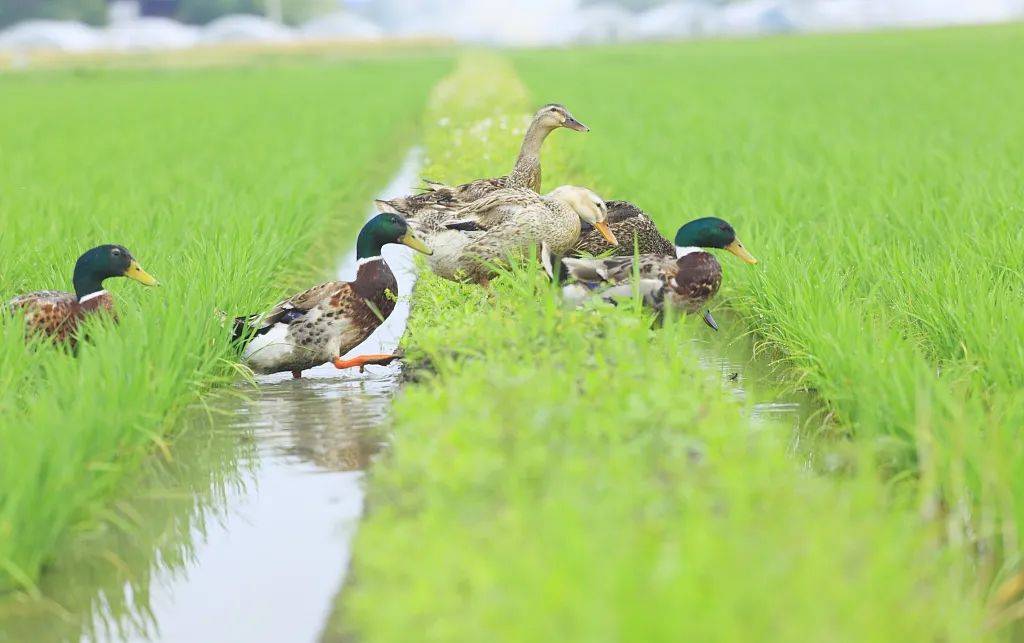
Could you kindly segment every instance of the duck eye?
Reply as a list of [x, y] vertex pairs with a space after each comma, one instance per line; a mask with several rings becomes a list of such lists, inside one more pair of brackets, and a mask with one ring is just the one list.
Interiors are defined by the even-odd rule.
[[115, 248], [115, 249], [112, 250], [112, 255], [116, 257], [117, 257], [121, 256], [121, 252], [120, 250]]

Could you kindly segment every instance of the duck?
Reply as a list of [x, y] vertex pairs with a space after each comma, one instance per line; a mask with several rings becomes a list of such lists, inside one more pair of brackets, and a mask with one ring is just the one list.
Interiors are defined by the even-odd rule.
[[[574, 307], [595, 296], [614, 304], [618, 299], [629, 298], [638, 292], [644, 304], [659, 312], [668, 307], [687, 313], [697, 313], [718, 293], [722, 278], [721, 266], [715, 256], [703, 249], [708, 248], [724, 249], [750, 265], [758, 262], [738, 239], [732, 225], [718, 217], [704, 217], [689, 222], [679, 228], [675, 237], [674, 252], [598, 258], [562, 258], [559, 277], [562, 282], [572, 280], [561, 289], [564, 299]], [[709, 310], [704, 309], [703, 320], [713, 331], [719, 328]]]
[[57, 343], [69, 343], [73, 349], [78, 341], [78, 329], [83, 319], [96, 314], [105, 314], [116, 321], [116, 314], [113, 296], [103, 286], [106, 279], [118, 277], [126, 277], [147, 286], [158, 286], [158, 281], [143, 269], [127, 248], [117, 244], [106, 244], [92, 248], [81, 255], [76, 261], [72, 278], [74, 292], [54, 290], [35, 291], [16, 296], [7, 302], [6, 309], [11, 314], [22, 314], [29, 334], [45, 336]]
[[514, 188], [524, 188], [539, 194], [542, 183], [542, 176], [540, 160], [541, 149], [546, 138], [555, 130], [564, 128], [579, 132], [588, 132], [589, 128], [577, 120], [563, 104], [551, 103], [540, 108], [535, 114], [524, 136], [518, 156], [511, 172], [501, 177], [478, 179], [464, 184], [453, 186], [430, 180], [424, 180], [425, 192], [389, 200], [377, 200], [380, 210], [399, 212], [410, 221], [436, 213], [437, 207], [446, 212], [453, 206], [466, 205], [499, 189]]
[[608, 225], [614, 234], [620, 241], [619, 245], [613, 246], [607, 243], [599, 231], [585, 226], [577, 243], [572, 250], [571, 255], [584, 257], [603, 255], [631, 256], [636, 252], [643, 254], [670, 255], [675, 252], [675, 245], [661, 234], [654, 222], [643, 210], [628, 201], [613, 200], [606, 202], [608, 210]]
[[242, 361], [256, 373], [263, 374], [290, 372], [295, 379], [301, 378], [303, 371], [330, 362], [337, 368], [363, 367], [368, 364], [387, 365], [399, 355], [375, 354], [359, 356], [345, 360], [340, 357], [359, 344], [383, 323], [394, 309], [398, 290], [397, 279], [382, 256], [383, 245], [401, 244], [428, 255], [432, 252], [399, 214], [381, 213], [366, 222], [359, 233], [356, 245], [357, 269], [354, 281], [328, 281], [288, 297], [264, 313], [237, 317], [233, 321], [233, 341], [241, 346]]
[[527, 188], [502, 188], [457, 210], [445, 221], [434, 220], [431, 224], [412, 221], [435, 253], [427, 260], [431, 269], [443, 278], [455, 281], [477, 283], [486, 287], [496, 272], [496, 267], [512, 255], [523, 253], [532, 247], [539, 250], [547, 261], [568, 251], [577, 240], [584, 222], [605, 233], [610, 244], [617, 243], [606, 222], [607, 212], [603, 200], [589, 189], [566, 185], [555, 189], [546, 195], [540, 195]]

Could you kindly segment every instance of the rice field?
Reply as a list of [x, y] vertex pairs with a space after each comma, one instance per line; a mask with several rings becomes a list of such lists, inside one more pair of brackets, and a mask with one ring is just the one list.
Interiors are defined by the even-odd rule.
[[0, 586], [31, 592], [67, 535], [119, 521], [117, 498], [148, 458], [173, 458], [182, 410], [217, 386], [245, 376], [216, 312], [252, 312], [319, 278], [355, 237], [366, 203], [415, 140], [426, 148], [424, 176], [452, 183], [507, 173], [533, 110], [549, 101], [564, 103], [592, 132], [557, 131], [544, 146], [544, 190], [571, 183], [642, 206], [669, 237], [687, 220], [712, 214], [728, 220], [760, 263], [750, 267], [722, 253], [724, 281], [714, 309], [726, 337], [750, 336], [779, 383], [813, 397], [814, 412], [796, 428], [784, 418], [762, 417], [707, 365], [712, 333], [698, 318], [669, 315], [659, 321], [637, 301], [567, 310], [537, 265], [515, 264], [484, 289], [441, 280], [422, 269], [403, 343], [408, 381], [394, 405], [389, 448], [366, 477], [367, 511], [356, 537], [350, 579], [341, 591], [323, 640], [716, 640], [957, 641], [1016, 640], [1024, 607], [1021, 555], [1024, 357], [1024, 205], [1024, 27], [985, 28], [482, 53], [375, 54], [341, 60], [278, 57], [214, 69], [85, 69], [0, 76], [0, 118], [19, 126], [0, 130], [0, 194], [0, 293], [68, 286], [71, 264], [83, 249], [107, 240], [125, 244], [164, 287], [146, 290], [124, 279], [110, 284], [122, 313], [118, 327], [96, 322], [76, 358], [46, 346], [25, 347], [19, 326], [0, 329]]
[[[650, 212], [666, 233], [692, 218], [713, 214], [729, 220], [761, 263], [753, 268], [725, 259], [720, 308], [823, 404], [823, 414], [796, 436], [785, 425], [751, 426], [747, 412], [698, 370], [693, 342], [709, 331], [695, 320], [675, 320], [652, 332], [644, 312], [627, 308], [567, 313], [552, 302], [552, 291], [532, 268], [515, 271], [494, 282], [496, 297], [436, 280], [421, 280], [406, 341], [412, 358], [431, 367], [397, 404], [394, 453], [372, 475], [370, 516], [359, 534], [353, 586], [343, 598], [335, 630], [373, 640], [400, 640], [414, 630], [433, 640], [977, 640], [1013, 638], [1019, 614], [1021, 364], [1024, 330], [1020, 310], [1024, 257], [1020, 250], [1022, 143], [1022, 29], [1017, 27], [529, 52], [512, 55], [515, 72], [498, 65], [488, 76], [527, 90], [528, 100], [507, 104], [509, 121], [550, 99], [563, 102], [594, 131], [586, 136], [558, 135], [545, 152], [545, 190], [567, 181], [590, 186], [606, 198], [629, 198]], [[434, 173], [449, 182], [502, 173], [509, 161], [481, 161], [492, 144], [475, 145], [465, 132], [489, 128], [492, 137], [514, 139], [493, 129], [494, 114], [447, 92], [435, 95], [458, 128], [427, 120], [428, 154], [457, 154]], [[479, 98], [479, 84], [468, 73], [462, 83]]]
[[448, 65], [441, 56], [354, 58], [345, 64], [305, 59], [272, 66], [200, 70], [116, 71], [86, 70], [0, 76], [0, 120], [11, 125], [1, 130], [0, 239], [0, 294], [47, 288], [70, 289], [71, 271], [80, 252], [100, 243], [123, 243], [163, 285], [150, 290], [123, 279], [108, 281], [121, 313], [118, 327], [97, 323], [75, 357], [48, 346], [25, 347], [20, 326], [5, 323], [0, 342], [0, 587], [34, 591], [41, 570], [66, 535], [121, 518], [111, 504], [120, 486], [150, 453], [173, 457], [173, 431], [181, 410], [203, 391], [238, 376], [237, 361], [215, 311], [246, 312], [277, 300], [286, 288], [323, 275], [362, 223], [366, 201], [400, 160], [419, 123], [426, 95]]

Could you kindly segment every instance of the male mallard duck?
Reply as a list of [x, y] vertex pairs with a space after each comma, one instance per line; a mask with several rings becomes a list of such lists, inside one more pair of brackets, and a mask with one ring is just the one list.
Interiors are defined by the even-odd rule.
[[345, 360], [340, 357], [367, 338], [393, 311], [398, 290], [396, 278], [381, 255], [382, 246], [392, 243], [402, 244], [426, 254], [432, 253], [411, 230], [402, 217], [392, 213], [376, 215], [364, 225], [358, 236], [356, 248], [358, 265], [355, 281], [332, 281], [315, 286], [281, 302], [265, 314], [235, 318], [234, 323], [234, 339], [244, 341], [243, 359], [255, 372], [264, 374], [291, 371], [295, 378], [301, 377], [302, 371], [331, 361], [339, 369], [368, 364], [383, 364], [395, 359], [394, 355], [367, 355]]
[[613, 255], [632, 256], [635, 250], [642, 254], [672, 255], [675, 251], [675, 245], [662, 235], [651, 218], [638, 207], [628, 201], [607, 201], [609, 227], [620, 242], [618, 246], [612, 246], [605, 241], [603, 235], [597, 230], [585, 228], [581, 233], [579, 240], [572, 250], [573, 255], [596, 256], [611, 250]]
[[541, 148], [547, 136], [556, 129], [564, 127], [575, 131], [586, 132], [589, 128], [577, 121], [563, 105], [549, 104], [538, 110], [526, 132], [514, 167], [510, 174], [498, 178], [480, 179], [456, 187], [426, 180], [426, 192], [385, 201], [378, 201], [382, 211], [397, 211], [410, 220], [416, 219], [438, 207], [446, 208], [455, 205], [466, 205], [496, 190], [504, 188], [525, 188], [539, 193], [541, 186], [541, 175], [540, 156]]
[[579, 237], [582, 220], [606, 233], [609, 243], [615, 243], [615, 238], [608, 230], [604, 202], [590, 190], [573, 186], [562, 186], [543, 196], [525, 188], [502, 188], [453, 213], [446, 223], [430, 228], [413, 221], [435, 253], [427, 261], [436, 274], [444, 278], [459, 281], [474, 281], [485, 286], [494, 274], [494, 264], [506, 260], [509, 255], [520, 254], [532, 246], [545, 251], [545, 256], [562, 254], [570, 249]]
[[88, 315], [101, 311], [114, 315], [114, 303], [111, 294], [103, 288], [103, 282], [108, 278], [124, 276], [149, 286], [156, 286], [158, 281], [144, 271], [126, 248], [119, 245], [108, 244], [93, 248], [81, 255], [76, 262], [73, 274], [74, 293], [50, 290], [33, 292], [17, 296], [8, 302], [7, 307], [10, 312], [22, 311], [28, 330], [48, 336], [59, 342], [68, 341], [73, 345], [77, 342], [76, 331], [81, 320]]
[[[727, 250], [749, 264], [758, 263], [738, 239], [732, 226], [720, 218], [706, 217], [686, 223], [678, 230], [675, 240], [676, 252], [671, 254], [644, 254], [637, 257], [635, 267], [633, 257], [619, 256], [591, 259], [563, 258], [564, 276], [573, 278], [577, 282], [564, 287], [563, 293], [567, 301], [577, 304], [593, 293], [608, 301], [631, 297], [636, 289], [647, 305], [660, 311], [667, 303], [675, 309], [688, 313], [698, 312], [719, 290], [722, 276], [721, 266], [715, 256], [700, 248], [718, 248]], [[705, 311], [703, 319], [711, 328], [717, 330], [717, 325], [709, 311]]]

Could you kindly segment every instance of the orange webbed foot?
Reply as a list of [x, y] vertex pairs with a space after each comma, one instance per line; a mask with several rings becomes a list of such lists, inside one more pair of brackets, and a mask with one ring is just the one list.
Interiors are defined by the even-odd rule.
[[367, 354], [348, 359], [344, 359], [337, 357], [332, 360], [333, 365], [338, 369], [342, 369], [354, 367], [359, 367], [361, 373], [366, 365], [380, 365], [385, 366], [402, 356], [398, 354]]

